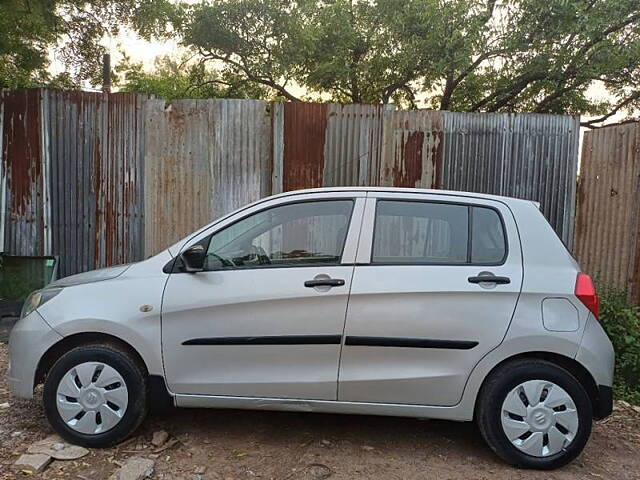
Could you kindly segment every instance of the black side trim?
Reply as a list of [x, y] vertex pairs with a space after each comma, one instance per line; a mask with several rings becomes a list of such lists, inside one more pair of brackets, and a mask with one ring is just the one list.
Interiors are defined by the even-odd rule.
[[598, 397], [596, 406], [594, 413], [594, 417], [599, 420], [609, 416], [613, 410], [613, 392], [612, 387], [600, 385], [598, 387]]
[[332, 344], [339, 345], [341, 342], [341, 335], [284, 335], [280, 336], [262, 336], [240, 337], [222, 337], [198, 338], [185, 341], [181, 345], [309, 345]]
[[446, 349], [467, 350], [474, 348], [479, 343], [475, 341], [442, 340], [418, 338], [391, 337], [346, 336], [345, 345], [362, 346], [395, 347], [422, 348]]

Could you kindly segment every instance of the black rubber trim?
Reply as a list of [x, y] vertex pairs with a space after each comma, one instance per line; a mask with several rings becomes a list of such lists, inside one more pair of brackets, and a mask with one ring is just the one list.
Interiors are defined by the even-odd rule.
[[284, 335], [280, 336], [259, 336], [237, 337], [222, 337], [198, 338], [185, 341], [181, 345], [339, 345], [341, 342], [341, 335]]
[[467, 350], [471, 349], [478, 345], [478, 342], [474, 341], [443, 340], [419, 338], [391, 337], [348, 336], [345, 338], [345, 345], [358, 346], [396, 347], [421, 348], [444, 349]]
[[175, 405], [173, 396], [169, 394], [164, 378], [158, 375], [149, 375], [148, 379], [149, 405], [149, 409], [152, 413], [159, 414], [164, 414], [171, 410]]
[[600, 385], [598, 387], [598, 400], [594, 410], [594, 418], [599, 420], [607, 417], [612, 414], [613, 408], [613, 392], [612, 387]]

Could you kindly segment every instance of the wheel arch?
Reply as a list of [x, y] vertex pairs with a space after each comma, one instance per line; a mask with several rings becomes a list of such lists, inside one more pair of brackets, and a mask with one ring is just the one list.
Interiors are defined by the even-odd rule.
[[601, 401], [598, 386], [594, 378], [588, 370], [581, 364], [573, 358], [560, 354], [552, 352], [540, 351], [531, 351], [516, 354], [506, 358], [495, 365], [485, 376], [476, 396], [474, 412], [474, 418], [478, 410], [478, 404], [482, 396], [483, 388], [487, 381], [497, 370], [505, 365], [505, 364], [527, 359], [534, 359], [545, 360], [565, 369], [574, 376], [585, 390], [591, 402], [594, 414], [594, 418], [599, 418], [597, 412], [601, 411]]
[[34, 387], [44, 382], [47, 374], [58, 358], [75, 347], [92, 343], [105, 343], [118, 347], [131, 355], [144, 369], [144, 373], [148, 376], [148, 368], [143, 358], [137, 350], [127, 342], [118, 337], [110, 334], [99, 332], [82, 332], [66, 336], [50, 347], [42, 356], [39, 361], [35, 374], [34, 383]]
[[141, 367], [148, 380], [148, 388], [150, 395], [154, 400], [149, 406], [150, 410], [159, 413], [163, 413], [174, 406], [174, 397], [169, 391], [163, 376], [149, 373], [149, 368], [143, 357], [133, 345], [118, 337], [104, 332], [81, 332], [64, 337], [52, 346], [44, 353], [39, 362], [35, 373], [33, 386], [43, 383], [47, 374], [58, 358], [75, 347], [92, 343], [97, 344], [108, 344], [116, 347], [130, 354]]

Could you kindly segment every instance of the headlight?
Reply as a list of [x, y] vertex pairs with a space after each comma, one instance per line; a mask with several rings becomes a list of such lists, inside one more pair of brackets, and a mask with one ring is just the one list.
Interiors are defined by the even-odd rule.
[[48, 288], [50, 289], [37, 290], [33, 292], [28, 296], [23, 305], [20, 318], [23, 318], [45, 303], [53, 298], [61, 292], [63, 288]]

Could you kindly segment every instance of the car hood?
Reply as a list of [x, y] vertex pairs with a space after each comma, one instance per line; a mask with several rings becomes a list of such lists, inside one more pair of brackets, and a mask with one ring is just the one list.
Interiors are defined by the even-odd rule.
[[132, 264], [124, 264], [95, 270], [69, 276], [53, 282], [46, 286], [48, 288], [58, 288], [108, 280], [115, 278], [123, 274]]

